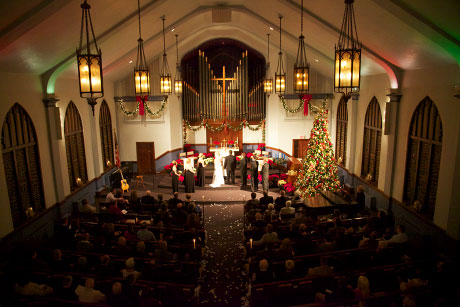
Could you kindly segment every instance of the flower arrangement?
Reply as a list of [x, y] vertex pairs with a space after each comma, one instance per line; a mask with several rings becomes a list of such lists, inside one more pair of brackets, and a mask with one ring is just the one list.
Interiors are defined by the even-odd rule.
[[287, 184], [283, 185], [283, 187], [286, 191], [286, 192], [290, 193], [295, 191], [295, 188], [293, 184], [291, 183], [285, 183]]
[[247, 153], [246, 156], [249, 160], [253, 155], [253, 153]]
[[192, 146], [189, 144], [184, 144], [184, 151], [187, 152], [192, 151]]
[[213, 145], [217, 146], [221, 144], [220, 143], [219, 141], [215, 141], [214, 140]]
[[271, 174], [273, 175], [269, 175], [269, 181], [279, 180], [279, 175], [277, 174]]
[[204, 153], [205, 158], [213, 158], [213, 153]]
[[286, 180], [287, 179], [287, 175], [283, 173], [283, 174], [280, 175], [280, 179], [282, 180]]
[[262, 150], [262, 148], [265, 148], [265, 143], [259, 143], [258, 146], [257, 150]]
[[[261, 183], [262, 181], [262, 176], [260, 173], [258, 176], [258, 182]], [[251, 176], [249, 173], [247, 176], [248, 181], [249, 180], [251, 180]]]
[[281, 187], [285, 185], [286, 185], [287, 182], [284, 180], [279, 180], [278, 183], [279, 186]]
[[233, 140], [229, 140], [231, 141], [228, 141], [229, 146], [230, 145], [234, 145], [235, 142]]
[[205, 165], [210, 164], [208, 163], [213, 163], [214, 162], [214, 158], [212, 157], [208, 157], [210, 158], [205, 158], [204, 161]]
[[182, 176], [179, 176], [178, 180], [180, 180], [178, 181], [182, 183], [184, 180], [185, 179], [184, 176], [180, 175]]
[[236, 156], [236, 161], [240, 161], [241, 160], [239, 156]]

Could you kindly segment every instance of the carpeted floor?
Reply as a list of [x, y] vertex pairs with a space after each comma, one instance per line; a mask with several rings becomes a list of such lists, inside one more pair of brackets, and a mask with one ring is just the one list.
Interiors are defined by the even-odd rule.
[[206, 213], [205, 224], [207, 235], [206, 251], [203, 261], [205, 268], [200, 283], [202, 287], [200, 300], [203, 305], [212, 306], [242, 306], [246, 305], [246, 283], [247, 277], [244, 269], [242, 237], [243, 225], [243, 204], [212, 204], [206, 206]]

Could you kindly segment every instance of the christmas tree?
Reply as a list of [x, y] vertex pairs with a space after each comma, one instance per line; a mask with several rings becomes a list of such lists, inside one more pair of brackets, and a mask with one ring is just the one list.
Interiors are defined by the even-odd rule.
[[311, 132], [308, 149], [306, 155], [303, 160], [303, 166], [298, 175], [295, 185], [303, 197], [310, 197], [314, 196], [321, 191], [330, 191], [334, 192], [338, 191], [340, 183], [338, 179], [337, 171], [332, 144], [330, 140], [328, 129], [327, 111], [321, 110], [315, 119]]

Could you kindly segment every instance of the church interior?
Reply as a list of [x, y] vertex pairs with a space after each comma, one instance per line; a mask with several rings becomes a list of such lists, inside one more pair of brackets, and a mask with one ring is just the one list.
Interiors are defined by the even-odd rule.
[[180, 0], [20, 0], [0, 2], [0, 111], [2, 150], [0, 157], [0, 280], [1, 286], [0, 305], [7, 306], [397, 306], [460, 306], [460, 291], [458, 259], [460, 234], [460, 180], [460, 111], [460, 2], [456, 0], [254, 0], [250, 1]]

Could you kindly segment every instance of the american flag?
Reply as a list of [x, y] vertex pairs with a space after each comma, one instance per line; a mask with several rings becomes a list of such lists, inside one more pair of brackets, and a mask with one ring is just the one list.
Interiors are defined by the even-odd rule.
[[117, 138], [116, 133], [114, 130], [115, 138], [115, 163], [118, 168], [119, 168], [121, 163], [120, 164], [119, 150]]

